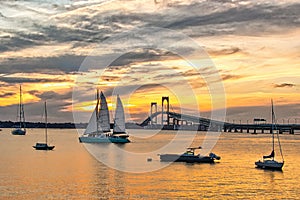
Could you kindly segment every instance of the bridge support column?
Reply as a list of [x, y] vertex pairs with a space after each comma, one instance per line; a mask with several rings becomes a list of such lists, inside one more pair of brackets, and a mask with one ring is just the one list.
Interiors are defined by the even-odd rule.
[[162, 97], [162, 126], [164, 123], [164, 117], [163, 119], [164, 111], [164, 101], [167, 101], [167, 112], [166, 110], [167, 118], [167, 125], [171, 124], [170, 123], [169, 112], [169, 97]]
[[[153, 105], [155, 109], [155, 114], [157, 111], [157, 102], [152, 102], [151, 105], [151, 112], [150, 110], [151, 113], [150, 115], [151, 117], [154, 112], [153, 111]], [[156, 120], [153, 121], [152, 117], [150, 123], [151, 125], [155, 123], [156, 125], [157, 123], [157, 115], [154, 119]]]

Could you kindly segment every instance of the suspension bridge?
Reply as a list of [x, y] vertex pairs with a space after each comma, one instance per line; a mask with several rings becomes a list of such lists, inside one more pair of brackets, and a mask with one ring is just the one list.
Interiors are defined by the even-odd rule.
[[[242, 124], [230, 123], [206, 118], [199, 116], [193, 116], [191, 115], [173, 112], [170, 111], [170, 101], [169, 97], [164, 97], [163, 95], [161, 105], [161, 111], [158, 111], [158, 107], [157, 102], [151, 102], [150, 111], [150, 115], [139, 125], [147, 129], [155, 129], [178, 130], [188, 130], [211, 131], [238, 132], [242, 133], [245, 132], [254, 134], [271, 132], [272, 128], [277, 130], [281, 133], [287, 132], [291, 134], [295, 134], [295, 131], [300, 130], [300, 124], [278, 124], [274, 127], [270, 124], [265, 123], [263, 124], [256, 123], [250, 124]], [[157, 120], [160, 118], [160, 121]]]

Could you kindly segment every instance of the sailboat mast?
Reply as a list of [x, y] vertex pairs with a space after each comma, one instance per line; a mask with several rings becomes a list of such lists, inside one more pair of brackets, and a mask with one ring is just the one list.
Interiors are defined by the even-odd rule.
[[96, 108], [96, 122], [97, 134], [99, 131], [99, 89], [97, 89], [96, 97], [97, 101]]
[[45, 101], [44, 105], [45, 109], [44, 107], [45, 111], [45, 135], [46, 145], [47, 143], [47, 112], [46, 101]]
[[[273, 100], [271, 100], [271, 105], [272, 105], [271, 109], [272, 121], [271, 132], [272, 130], [272, 149], [274, 153], [274, 128], [275, 118], [273, 104]], [[273, 159], [274, 161], [274, 156]]]
[[20, 114], [19, 112], [19, 118], [20, 128], [22, 128], [22, 93], [21, 84], [19, 89], [20, 91], [19, 90], [20, 95], [19, 99], [20, 97], [19, 102], [19, 110]]

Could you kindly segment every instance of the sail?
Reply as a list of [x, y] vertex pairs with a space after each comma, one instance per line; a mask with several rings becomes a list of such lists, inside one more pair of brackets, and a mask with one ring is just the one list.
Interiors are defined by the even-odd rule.
[[125, 119], [123, 106], [120, 98], [118, 94], [117, 99], [117, 104], [115, 114], [114, 124], [113, 133], [125, 133]]
[[270, 155], [264, 156], [263, 157], [264, 159], [269, 158], [274, 158], [275, 154], [274, 150], [273, 150]]
[[96, 112], [96, 108], [95, 108], [92, 114], [87, 127], [84, 133], [84, 134], [88, 134], [92, 133], [97, 132], [97, 123]]
[[110, 127], [109, 112], [106, 99], [103, 93], [101, 91], [100, 98], [100, 107], [98, 115], [98, 130], [102, 132], [108, 132], [110, 131]]

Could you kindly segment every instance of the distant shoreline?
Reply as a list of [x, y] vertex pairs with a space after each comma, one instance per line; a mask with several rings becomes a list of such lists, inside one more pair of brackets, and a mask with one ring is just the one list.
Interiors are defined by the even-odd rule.
[[[47, 128], [53, 128], [66, 129], [70, 129], [81, 128], [85, 129], [87, 125], [87, 123], [76, 123], [66, 122], [64, 123], [47, 123]], [[5, 121], [0, 121], [0, 128], [13, 128], [18, 126], [19, 124], [19, 122]], [[28, 128], [45, 128], [45, 123], [39, 122], [25, 122], [25, 127]]]
[[[66, 122], [64, 123], [47, 123], [47, 128], [68, 129], [84, 129], [86, 128], [88, 123], [78, 123]], [[19, 126], [19, 122], [5, 121], [0, 121], [0, 128], [12, 128], [17, 127]], [[39, 122], [25, 122], [25, 127], [28, 128], [45, 128], [45, 123]], [[141, 129], [142, 127], [136, 124], [132, 123], [126, 123], [126, 128], [130, 129], [131, 128], [137, 129]], [[110, 124], [112, 130], [113, 127], [113, 124]]]

